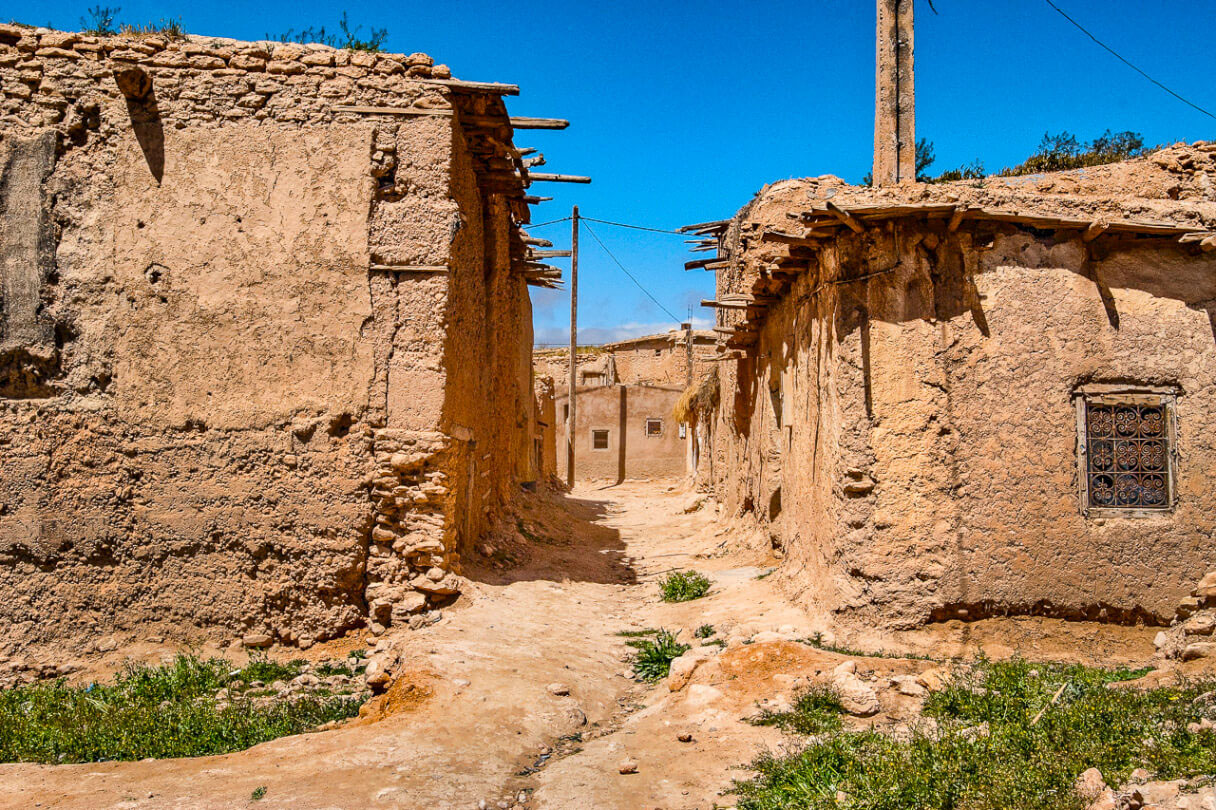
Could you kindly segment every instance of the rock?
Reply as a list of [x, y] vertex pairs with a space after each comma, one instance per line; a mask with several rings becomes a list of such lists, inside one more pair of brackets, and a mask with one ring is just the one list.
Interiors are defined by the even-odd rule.
[[703, 494], [697, 493], [688, 497], [683, 503], [681, 507], [682, 512], [686, 514], [693, 513], [700, 510], [703, 506], [706, 500]]
[[677, 741], [684, 743], [689, 743], [693, 741], [693, 737], [692, 733], [688, 732], [682, 732], [677, 735]]
[[551, 695], [558, 696], [568, 696], [570, 693], [570, 687], [565, 684], [557, 682], [548, 684], [547, 690]]
[[1210, 642], [1197, 642], [1186, 645], [1182, 655], [1183, 660], [1188, 661], [1203, 658], [1213, 657], [1216, 653], [1216, 643]]
[[1108, 789], [1101, 772], [1096, 768], [1090, 768], [1078, 776], [1075, 782], [1075, 789], [1079, 795], [1087, 801], [1094, 801]]
[[1199, 597], [1205, 599], [1209, 599], [1216, 596], [1216, 570], [1206, 574], [1200, 581], [1193, 592], [1193, 596]]
[[1166, 647], [1169, 643], [1169, 635], [1163, 631], [1159, 631], [1154, 638], [1154, 645], [1156, 649], [1160, 650]]
[[410, 580], [410, 584], [415, 590], [437, 595], [453, 595], [460, 592], [460, 580], [453, 574], [449, 573], [443, 576], [437, 581], [431, 578], [428, 571], [428, 575], [422, 575]]
[[1129, 778], [1131, 783], [1144, 783], [1148, 781], [1152, 778], [1152, 774], [1147, 770], [1143, 768], [1137, 768], [1132, 771]]
[[1216, 627], [1216, 616], [1211, 615], [1208, 611], [1194, 616], [1187, 620], [1183, 626], [1183, 630], [1186, 634], [1207, 636], [1212, 635]]
[[916, 676], [916, 682], [930, 692], [941, 691], [945, 687], [947, 679], [946, 673], [940, 668], [935, 667], [924, 671]]
[[242, 639], [242, 645], [247, 648], [265, 648], [270, 646], [273, 641], [273, 637], [266, 633], [252, 633], [245, 635]]
[[698, 650], [688, 652], [675, 659], [671, 663], [667, 680], [669, 691], [674, 692], [678, 691], [687, 685], [698, 666], [709, 657], [706, 654]]
[[309, 673], [304, 673], [292, 679], [291, 684], [295, 686], [308, 687], [313, 687], [320, 684], [320, 679], [316, 676]]
[[917, 697], [925, 695], [927, 689], [917, 682], [917, 676], [909, 675], [891, 677], [891, 681], [899, 693], [906, 696]]
[[1176, 615], [1184, 619], [1188, 618], [1200, 609], [1201, 605], [1201, 599], [1194, 597], [1188, 597], [1181, 599], [1176, 610]]
[[626, 759], [621, 762], [618, 767], [618, 772], [623, 775], [630, 774], [636, 774], [638, 771], [638, 763], [631, 759]]
[[868, 717], [878, 713], [881, 708], [877, 695], [873, 689], [854, 674], [849, 672], [836, 672], [833, 677], [833, 683], [841, 704], [845, 711], [853, 716]]
[[834, 668], [833, 673], [834, 676], [838, 676], [848, 674], [854, 674], [856, 671], [856, 662], [852, 660], [848, 660], [843, 662]]
[[95, 646], [98, 651], [103, 653], [115, 650], [118, 646], [117, 640], [112, 637], [106, 637], [97, 641]]
[[686, 692], [685, 703], [689, 708], [695, 708], [708, 705], [718, 700], [723, 694], [720, 690], [714, 687], [702, 684], [693, 684], [687, 688]]
[[1180, 793], [1181, 781], [1171, 781], [1169, 782], [1150, 782], [1134, 787], [1130, 793], [1130, 798], [1141, 807], [1148, 805], [1166, 805], [1172, 802]]
[[751, 641], [754, 643], [769, 643], [779, 641], [785, 641], [789, 639], [777, 632], [771, 631], [762, 631], [752, 636]]
[[391, 614], [394, 622], [405, 616], [418, 613], [426, 609], [427, 603], [427, 598], [423, 593], [416, 591], [411, 591], [404, 594], [391, 605]]

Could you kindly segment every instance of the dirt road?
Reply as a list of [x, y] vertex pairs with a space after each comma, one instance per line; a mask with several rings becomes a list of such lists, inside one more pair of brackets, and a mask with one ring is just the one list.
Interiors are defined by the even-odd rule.
[[[689, 810], [731, 805], [730, 780], [746, 775], [735, 767], [783, 741], [778, 732], [743, 722], [763, 699], [787, 700], [802, 677], [827, 672], [845, 658], [794, 641], [819, 629], [783, 597], [774, 577], [758, 578], [774, 563], [760, 550], [750, 550], [716, 522], [712, 507], [684, 514], [687, 493], [651, 483], [578, 489], [569, 496], [539, 496], [520, 513], [520, 529], [531, 538], [528, 554], [503, 551], [516, 561], [469, 572], [475, 585], [436, 625], [399, 635], [409, 665], [394, 692], [394, 713], [376, 722], [356, 722], [335, 730], [280, 739], [231, 755], [184, 760], [56, 766], [0, 765], [0, 808], [428, 808], [526, 807], [571, 810], [609, 808]], [[624, 631], [661, 626], [684, 634], [709, 623], [726, 646], [704, 648], [705, 662], [682, 689], [638, 684], [629, 678]], [[662, 603], [655, 580], [669, 570], [688, 568], [703, 571], [715, 584], [706, 598], [680, 604]], [[875, 678], [924, 669], [925, 661], [861, 658]], [[1135, 635], [1124, 640], [1130, 659], [1152, 650], [1150, 640]], [[962, 647], [943, 629], [917, 644]], [[636, 763], [636, 773], [619, 773], [626, 760]], [[261, 787], [265, 798], [250, 798]]]

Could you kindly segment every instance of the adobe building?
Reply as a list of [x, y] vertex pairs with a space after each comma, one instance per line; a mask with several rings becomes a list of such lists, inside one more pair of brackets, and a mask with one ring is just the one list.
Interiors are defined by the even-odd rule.
[[[716, 342], [712, 332], [673, 330], [665, 334], [651, 335], [583, 349], [576, 356], [578, 381], [575, 436], [576, 480], [611, 481], [680, 478], [691, 469], [687, 426], [675, 417], [676, 405], [688, 386], [689, 379], [698, 380], [708, 373]], [[534, 361], [538, 381], [553, 380], [554, 428], [542, 438], [545, 448], [551, 447], [557, 479], [568, 480], [567, 432], [569, 427], [568, 385], [569, 351], [553, 350], [538, 353]]]
[[1174, 146], [1127, 162], [1059, 173], [952, 183], [853, 187], [832, 176], [779, 182], [766, 187], [731, 220], [696, 227], [721, 246], [715, 306], [721, 339], [720, 388], [697, 420], [713, 462], [699, 465], [698, 476], [732, 512], [754, 515], [784, 555], [780, 574], [806, 605], [829, 617], [891, 629], [950, 619], [1023, 614], [1167, 624], [1196, 579], [1216, 566], [1216, 161], [1216, 142]]
[[516, 87], [458, 81], [428, 57], [344, 51], [322, 46], [202, 38], [102, 37], [0, 25], [0, 187], [3, 314], [0, 329], [0, 645], [131, 631], [173, 637], [236, 634], [251, 643], [310, 643], [367, 623], [374, 631], [455, 598], [462, 554], [498, 518], [520, 482], [536, 478], [528, 283], [553, 284], [553, 274], [527, 262], [528, 169], [512, 139], [515, 124], [559, 128], [564, 122], [510, 120], [502, 98]]

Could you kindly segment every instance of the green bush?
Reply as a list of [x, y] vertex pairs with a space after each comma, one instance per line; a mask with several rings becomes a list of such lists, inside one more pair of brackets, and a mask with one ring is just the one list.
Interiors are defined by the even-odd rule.
[[767, 709], [762, 711], [760, 715], [750, 720], [754, 725], [767, 726], [775, 726], [794, 733], [808, 735], [838, 730], [842, 726], [841, 716], [844, 711], [838, 695], [835, 690], [825, 686], [812, 686], [799, 694], [793, 706], [789, 711], [775, 712]]
[[357, 715], [361, 700], [350, 696], [324, 697], [298, 696], [264, 705], [235, 693], [223, 707], [214, 694], [233, 680], [248, 682], [262, 678], [247, 676], [247, 668], [231, 678], [232, 664], [221, 659], [202, 660], [192, 655], [179, 655], [172, 663], [161, 666], [129, 665], [111, 683], [69, 687], [63, 680], [18, 687], [0, 692], [0, 762], [27, 761], [51, 763], [202, 756], [241, 750], [264, 741], [313, 729], [327, 722]]
[[669, 674], [671, 662], [689, 650], [689, 646], [678, 642], [674, 634], [664, 629], [654, 634], [653, 639], [641, 638], [631, 640], [625, 643], [637, 650], [633, 663], [634, 675], [640, 680], [650, 682], [661, 680]]
[[1040, 810], [1081, 810], [1086, 804], [1073, 788], [1077, 775], [1096, 766], [1110, 785], [1126, 783], [1132, 770], [1142, 766], [1165, 780], [1216, 772], [1216, 733], [1209, 729], [1192, 734], [1186, 726], [1216, 712], [1212, 695], [1216, 681], [1145, 691], [1106, 688], [1108, 683], [1135, 677], [1139, 672], [1014, 662], [980, 662], [969, 674], [956, 677], [946, 689], [927, 698], [924, 713], [938, 723], [936, 729], [922, 726], [900, 737], [874, 732], [839, 731], [788, 756], [764, 756], [754, 764], [760, 775], [736, 786], [740, 810], [859, 808], [870, 810], [1002, 810], [1013, 807]]
[[710, 589], [711, 582], [703, 575], [695, 571], [687, 571], [685, 572], [673, 572], [660, 582], [660, 587], [663, 600], [667, 602], [681, 602], [693, 600], [704, 596]]
[[703, 624], [694, 631], [694, 636], [699, 639], [706, 639], [710, 638], [716, 634], [716, 631], [713, 625], [707, 624]]

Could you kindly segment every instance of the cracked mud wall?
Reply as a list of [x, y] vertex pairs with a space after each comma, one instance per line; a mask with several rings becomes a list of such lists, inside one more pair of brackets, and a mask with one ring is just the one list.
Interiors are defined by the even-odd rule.
[[[753, 513], [785, 556], [780, 575], [806, 605], [850, 622], [902, 628], [933, 620], [1025, 612], [1113, 621], [1168, 621], [1173, 605], [1216, 560], [1210, 540], [1216, 513], [1213, 479], [1216, 468], [1216, 338], [1208, 310], [1216, 294], [1212, 258], [1175, 247], [1120, 243], [1088, 263], [1081, 242], [1005, 229], [979, 250], [949, 239], [924, 245], [917, 231], [884, 231], [865, 245], [849, 237], [833, 241], [770, 310], [755, 350], [745, 359], [722, 364], [722, 396], [711, 449], [716, 490], [731, 511]], [[1104, 382], [1177, 387], [1177, 508], [1151, 517], [1085, 517], [1078, 502], [1076, 390], [1079, 385]], [[819, 287], [822, 280], [894, 268], [867, 282]], [[1095, 281], [1094, 267], [1112, 292], [1114, 320]]]

